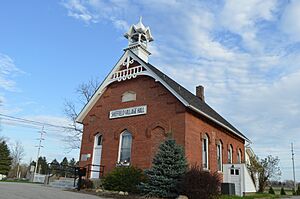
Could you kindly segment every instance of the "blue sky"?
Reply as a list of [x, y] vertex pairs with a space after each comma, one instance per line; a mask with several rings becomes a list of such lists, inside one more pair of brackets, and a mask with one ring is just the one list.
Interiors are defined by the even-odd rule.
[[[300, 14], [300, 2], [295, 0], [252, 0], [242, 1], [228, 0], [178, 1], [172, 0], [164, 1], [150, 0], [146, 1], [122, 0], [101, 1], [101, 0], [23, 1], [9, 0], [0, 3], [0, 97], [3, 102], [0, 111], [5, 114], [58, 124], [67, 124], [63, 111], [64, 99], [76, 99], [75, 89], [81, 82], [86, 82], [92, 77], [103, 79], [118, 60], [127, 44], [123, 34], [130, 25], [138, 21], [139, 16], [143, 16], [144, 23], [150, 27], [155, 40], [151, 45], [151, 53], [150, 62], [172, 77], [193, 92], [196, 85], [203, 84], [205, 88], [206, 101], [252, 140], [254, 151], [261, 157], [268, 155], [279, 156], [283, 179], [292, 179], [290, 143], [294, 141], [296, 156], [296, 170], [300, 170], [300, 123], [300, 25], [298, 21]], [[37, 129], [24, 128], [8, 125], [2, 121], [0, 134], [9, 138], [10, 144], [19, 139], [26, 148], [26, 161], [36, 157]], [[78, 151], [69, 152], [64, 147], [63, 138], [66, 132], [48, 131], [41, 155], [61, 160], [63, 156], [78, 157]], [[296, 177], [300, 182], [300, 176]]]

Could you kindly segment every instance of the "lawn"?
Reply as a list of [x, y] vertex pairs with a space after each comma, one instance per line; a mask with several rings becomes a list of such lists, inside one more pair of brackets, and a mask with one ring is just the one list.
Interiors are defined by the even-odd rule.
[[241, 198], [246, 199], [250, 199], [263, 198], [267, 199], [280, 198], [280, 195], [263, 194], [253, 194], [255, 195], [243, 196], [245, 197], [235, 196], [222, 196], [221, 199], [243, 199]]

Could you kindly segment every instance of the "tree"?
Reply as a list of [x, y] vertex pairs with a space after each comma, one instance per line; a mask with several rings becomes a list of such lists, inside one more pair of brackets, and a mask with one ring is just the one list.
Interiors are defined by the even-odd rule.
[[59, 172], [60, 166], [59, 162], [55, 159], [51, 162], [49, 170], [50, 169], [51, 170], [51, 174], [58, 174]]
[[[82, 134], [82, 126], [77, 123], [76, 120], [77, 117], [79, 112], [78, 111], [76, 107], [76, 102], [71, 100], [65, 100], [64, 107], [64, 112], [67, 117], [72, 123], [71, 125], [72, 127], [71, 129], [67, 130], [68, 135], [65, 139], [65, 141], [68, 145], [71, 150], [74, 149], [79, 149], [80, 147], [81, 140]], [[95, 78], [91, 78], [87, 83], [83, 83], [78, 86], [76, 90], [80, 104], [83, 106], [89, 102], [96, 91], [99, 85], [99, 81]]]
[[275, 192], [274, 190], [271, 185], [268, 192], [269, 194], [273, 194], [274, 196]]
[[61, 176], [62, 176], [66, 177], [68, 172], [68, 167], [69, 163], [66, 157], [65, 156], [60, 164], [61, 166], [62, 171], [61, 169]]
[[20, 164], [22, 159], [24, 158], [25, 154], [24, 147], [23, 147], [21, 142], [20, 141], [16, 141], [14, 145], [13, 145], [11, 149], [12, 165], [12, 170], [14, 170], [12, 178], [13, 177], [21, 178], [20, 177], [21, 174], [20, 169]]
[[165, 142], [160, 145], [158, 152], [154, 158], [152, 164], [152, 168], [145, 171], [146, 176], [148, 177], [148, 181], [144, 183], [141, 183], [141, 191], [148, 197], [161, 197], [172, 198], [177, 196], [178, 192], [177, 187], [179, 183], [187, 169], [187, 162], [185, 157], [184, 152], [182, 147], [176, 144], [175, 140], [171, 139], [167, 139]]
[[282, 187], [280, 191], [280, 195], [286, 195], [286, 193], [284, 189], [284, 187]]
[[47, 174], [48, 172], [48, 168], [49, 170], [48, 165], [46, 158], [47, 157], [39, 157], [38, 161], [38, 165], [37, 169], [38, 168], [37, 172], [41, 174]]
[[74, 167], [76, 166], [76, 162], [74, 158], [72, 158], [69, 162], [69, 166]]
[[248, 166], [252, 179], [254, 178], [254, 183], [256, 174], [258, 177], [258, 188], [259, 186], [258, 192], [263, 193], [268, 183], [272, 178], [276, 178], [281, 175], [281, 172], [279, 166], [279, 161], [280, 161], [278, 157], [273, 157], [270, 155], [263, 159], [262, 159], [259, 161], [257, 157], [251, 158], [250, 159], [250, 163]]
[[69, 161], [67, 177], [72, 177], [74, 175], [76, 164], [76, 162], [74, 158], [73, 158]]
[[3, 139], [0, 143], [0, 174], [7, 175], [10, 169], [11, 164], [12, 162], [12, 158], [10, 156], [10, 152], [8, 147], [5, 141]]
[[250, 164], [247, 164], [248, 169], [250, 173], [250, 175], [255, 186], [256, 187], [257, 187], [258, 175], [258, 173], [261, 168], [260, 161], [259, 163], [259, 158], [256, 156], [251, 156], [250, 159]]

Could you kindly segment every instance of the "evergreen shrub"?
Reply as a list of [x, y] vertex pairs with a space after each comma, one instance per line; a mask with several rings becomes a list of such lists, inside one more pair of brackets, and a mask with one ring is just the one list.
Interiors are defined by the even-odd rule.
[[141, 182], [145, 181], [145, 177], [142, 170], [131, 166], [127, 167], [123, 166], [121, 167], [117, 167], [111, 172], [104, 177], [103, 182], [102, 184], [105, 189], [109, 190], [118, 191], [122, 191], [132, 193], [138, 193], [138, 189], [137, 187]]
[[220, 176], [217, 172], [213, 173], [211, 173], [202, 169], [198, 166], [192, 166], [190, 170], [184, 175], [181, 186], [180, 187], [183, 195], [185, 195], [190, 199], [214, 199], [219, 198], [220, 194], [221, 177]]
[[178, 186], [181, 181], [183, 176], [187, 169], [187, 163], [184, 152], [183, 148], [179, 145], [176, 144], [175, 140], [171, 139], [168, 139], [160, 145], [158, 151], [153, 160], [152, 164], [152, 168], [145, 171], [147, 178], [147, 182], [141, 184], [140, 188], [143, 194], [147, 197], [175, 198], [179, 195]]
[[273, 190], [272, 186], [270, 186], [269, 191], [269, 192], [267, 193], [272, 194], [274, 195], [275, 193], [274, 188]]
[[286, 195], [286, 193], [283, 187], [282, 186], [280, 193], [280, 195]]

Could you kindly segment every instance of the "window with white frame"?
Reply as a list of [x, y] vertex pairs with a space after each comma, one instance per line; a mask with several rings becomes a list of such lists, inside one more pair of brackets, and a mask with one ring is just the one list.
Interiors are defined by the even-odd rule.
[[238, 158], [238, 163], [241, 163], [242, 161], [242, 154], [240, 148], [238, 151], [238, 155], [237, 160]]
[[126, 130], [120, 134], [119, 155], [118, 162], [122, 164], [129, 165], [131, 160], [131, 156], [132, 138], [132, 134], [127, 130]]
[[218, 141], [217, 146], [217, 161], [218, 171], [223, 171], [222, 155], [222, 145], [221, 141]]
[[126, 91], [126, 92], [122, 94], [122, 102], [136, 101], [134, 100], [136, 100], [136, 93], [132, 91]]
[[231, 144], [229, 145], [228, 154], [228, 163], [231, 164], [232, 162], [232, 158], [233, 148]]
[[208, 145], [209, 143], [208, 136], [205, 134], [203, 138], [202, 147], [202, 159], [203, 167], [204, 169], [208, 169], [209, 167], [208, 151], [209, 149]]

